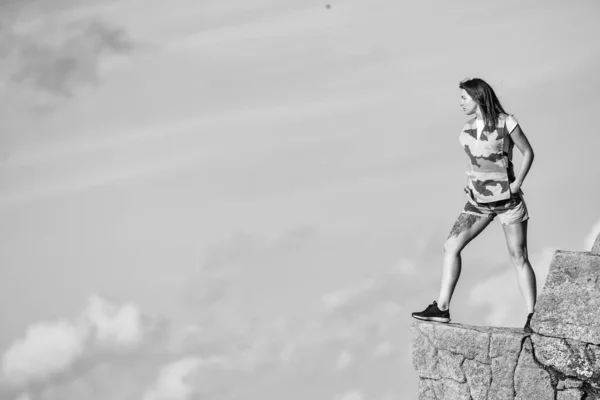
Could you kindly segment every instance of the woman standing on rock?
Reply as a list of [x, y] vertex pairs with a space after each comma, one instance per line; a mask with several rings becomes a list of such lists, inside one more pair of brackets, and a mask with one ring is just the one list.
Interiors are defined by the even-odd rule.
[[[487, 227], [494, 218], [498, 216], [503, 228], [511, 261], [516, 269], [519, 287], [529, 312], [524, 330], [531, 331], [529, 326], [536, 300], [536, 277], [528, 259], [527, 246], [527, 222], [529, 218], [521, 187], [534, 159], [533, 149], [514, 116], [506, 113], [492, 88], [483, 79], [473, 78], [462, 81], [459, 85], [461, 92], [461, 106], [464, 112], [473, 118], [466, 123], [459, 137], [460, 142], [470, 160], [470, 166], [467, 172], [468, 182], [465, 191], [468, 196], [468, 200], [445, 242], [441, 286], [438, 299], [421, 312], [412, 313], [413, 317], [422, 320], [450, 322], [449, 304], [461, 271], [461, 252], [466, 245]], [[523, 156], [519, 173], [515, 177], [512, 160], [512, 152], [515, 144]]]

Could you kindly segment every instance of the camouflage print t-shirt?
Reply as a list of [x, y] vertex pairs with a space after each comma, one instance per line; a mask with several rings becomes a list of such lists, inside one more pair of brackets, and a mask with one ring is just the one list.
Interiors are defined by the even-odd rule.
[[467, 189], [472, 199], [479, 203], [489, 203], [511, 198], [509, 184], [515, 180], [512, 158], [514, 143], [510, 136], [518, 124], [513, 115], [501, 114], [498, 119], [495, 130], [491, 132], [483, 126], [483, 121], [478, 121], [474, 118], [466, 123], [459, 137], [459, 141], [469, 158], [469, 166], [466, 172], [468, 179]]

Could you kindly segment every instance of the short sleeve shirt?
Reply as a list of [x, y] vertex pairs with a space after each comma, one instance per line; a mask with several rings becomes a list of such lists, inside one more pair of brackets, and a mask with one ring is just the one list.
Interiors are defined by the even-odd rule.
[[480, 203], [488, 203], [507, 199], [511, 197], [509, 184], [515, 179], [512, 161], [512, 152], [515, 142], [509, 137], [519, 123], [513, 115], [500, 114], [494, 131], [484, 130], [483, 121], [479, 121], [475, 118], [466, 123], [459, 137], [460, 143], [470, 159], [469, 167], [466, 172], [469, 179], [468, 187], [474, 200]]

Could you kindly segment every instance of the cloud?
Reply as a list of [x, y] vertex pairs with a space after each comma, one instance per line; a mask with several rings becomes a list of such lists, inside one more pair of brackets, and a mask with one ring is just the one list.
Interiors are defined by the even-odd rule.
[[[519, 289], [515, 270], [512, 265], [506, 265], [505, 270], [487, 279], [476, 284], [468, 295], [471, 302], [489, 306], [484, 319], [486, 324], [494, 326], [509, 326], [522, 327], [525, 322], [526, 312], [523, 299]], [[556, 249], [555, 247], [545, 247], [540, 252], [530, 256], [530, 261], [535, 272], [537, 284], [538, 294], [542, 290], [548, 273], [551, 260]]]
[[392, 345], [389, 341], [384, 341], [380, 343], [373, 349], [373, 356], [376, 357], [387, 357], [393, 354], [394, 349]]
[[[85, 84], [95, 84], [99, 82], [98, 66], [104, 55], [111, 54], [120, 54], [129, 52], [133, 49], [133, 45], [123, 30], [99, 21], [86, 21], [65, 26], [59, 25], [41, 24], [39, 28], [26, 34], [20, 35], [17, 41], [20, 45], [16, 50], [19, 63], [19, 68], [11, 74], [12, 80], [21, 83], [28, 83], [41, 90], [57, 96], [72, 96], [74, 89]], [[61, 33], [60, 38], [52, 37], [49, 41], [42, 32], [48, 30], [57, 30]]]
[[237, 276], [239, 269], [243, 267], [243, 264], [256, 255], [264, 245], [255, 237], [251, 235], [243, 233], [235, 233], [231, 237], [212, 248], [203, 261], [198, 275], [189, 281], [185, 295], [185, 300], [197, 306], [207, 306], [217, 303], [227, 295], [231, 281]]
[[363, 394], [360, 390], [352, 390], [342, 394], [338, 395], [334, 397], [334, 400], [364, 400], [365, 398]]
[[15, 340], [2, 357], [2, 373], [6, 381], [17, 387], [46, 380], [68, 371], [87, 354], [91, 354], [99, 349], [106, 349], [117, 351], [139, 345], [143, 338], [155, 327], [143, 322], [139, 311], [131, 302], [119, 307], [114, 305], [97, 295], [92, 295], [85, 310], [81, 316], [72, 320], [62, 319], [55, 321], [43, 321], [32, 324], [27, 330], [23, 338]]
[[[410, 334], [408, 328], [409, 324], [402, 316], [402, 312], [408, 313], [402, 299], [401, 282], [406, 277], [403, 263], [396, 263], [392, 268], [381, 268], [362, 281], [322, 295], [323, 310], [320, 317], [305, 327], [285, 330], [285, 340], [279, 343], [279, 362], [282, 367], [298, 376], [309, 376], [313, 385], [320, 388], [319, 397], [323, 397], [329, 390], [333, 399], [343, 399], [364, 398], [363, 390], [369, 390], [369, 398], [390, 398], [389, 392], [399, 393], [402, 387], [406, 388], [407, 382], [394, 379], [395, 384], [390, 386], [388, 372], [398, 370], [398, 366], [406, 364], [405, 360], [410, 350]], [[362, 388], [351, 391], [340, 391], [345, 383], [352, 382]], [[386, 392], [388, 397], [382, 397]]]
[[149, 389], [147, 393], [144, 395], [143, 400], [185, 400], [193, 393], [194, 389], [185, 382], [187, 376], [200, 365], [200, 359], [196, 358], [185, 358], [178, 361], [168, 364], [161, 369], [158, 379], [153, 388]]
[[353, 360], [353, 356], [349, 351], [345, 350], [343, 351], [342, 351], [338, 357], [336, 364], [336, 369], [341, 371], [347, 368], [352, 364]]
[[[498, 326], [513, 326], [520, 327], [524, 325], [525, 315], [524, 302], [520, 293], [514, 268], [507, 266], [506, 270], [483, 281], [474, 286], [470, 293], [470, 301], [489, 306], [485, 320], [486, 324]], [[543, 248], [539, 253], [529, 256], [536, 275], [538, 296], [543, 289], [553, 255], [558, 248], [550, 246]], [[592, 228], [584, 240], [584, 250], [589, 252], [600, 230], [600, 220]]]
[[330, 292], [323, 295], [321, 301], [326, 311], [337, 315], [341, 315], [345, 313], [352, 315], [360, 312], [360, 309], [371, 308], [384, 301], [388, 300], [389, 309], [392, 313], [393, 304], [402, 300], [402, 294], [398, 289], [401, 285], [403, 280], [414, 273], [413, 263], [408, 260], [403, 259], [395, 263], [392, 267], [384, 269], [377, 274], [372, 275], [359, 284]]
[[[275, 392], [284, 396], [290, 389], [296, 394], [289, 399], [333, 397], [337, 393], [351, 400], [355, 396], [364, 396], [361, 391], [344, 391], [344, 382], [364, 385], [375, 398], [391, 391], [397, 392], [408, 382], [394, 379], [394, 387], [390, 387], [388, 373], [405, 360], [409, 337], [402, 327], [408, 325], [398, 317], [404, 306], [391, 294], [404, 276], [399, 262], [393, 268], [381, 269], [363, 281], [331, 293], [350, 293], [334, 308], [324, 308], [309, 321], [278, 318], [254, 319], [233, 309], [228, 310], [231, 315], [182, 326], [166, 325], [166, 333], [150, 340], [157, 319], [147, 316], [133, 303], [114, 304], [97, 295], [91, 295], [80, 316], [75, 318], [42, 323], [60, 332], [81, 331], [79, 336], [63, 334], [65, 347], [77, 349], [65, 363], [41, 372], [23, 367], [20, 380], [11, 377], [14, 389], [7, 398], [13, 399], [19, 394], [26, 394], [32, 400], [103, 400], [109, 398], [113, 400], [186, 400], [194, 398], [208, 398], [218, 400], [246, 395], [249, 399], [267, 398]], [[298, 246], [285, 234], [286, 239], [269, 242], [274, 247], [259, 245], [249, 238], [224, 245], [207, 258], [214, 274], [222, 266], [228, 276], [233, 277], [247, 255], [282, 246]], [[57, 347], [55, 335], [48, 335], [47, 330], [34, 335], [45, 343], [33, 347], [33, 341], [17, 340], [11, 349], [24, 342], [33, 360], [56, 357], [43, 351]], [[307, 388], [306, 379], [313, 383]], [[363, 377], [355, 380], [356, 373]]]
[[3, 357], [2, 370], [6, 379], [15, 384], [23, 384], [35, 380], [44, 379], [53, 374], [65, 370], [78, 358], [83, 354], [89, 328], [84, 325], [63, 320], [53, 322], [43, 322], [37, 323], [28, 328], [24, 338], [17, 340], [6, 352]]
[[120, 307], [110, 304], [97, 295], [93, 295], [90, 299], [86, 314], [91, 324], [95, 327], [96, 335], [96, 340], [100, 343], [115, 346], [134, 346], [140, 343], [143, 334], [142, 317], [140, 312], [134, 304], [130, 303], [126, 303]]
[[31, 103], [34, 107], [42, 110], [52, 107], [58, 100], [72, 97], [80, 87], [98, 85], [101, 79], [100, 70], [102, 62], [111, 56], [131, 53], [136, 47], [133, 41], [125, 31], [97, 17], [75, 12], [76, 8], [94, 6], [92, 1], [84, 5], [73, 2], [33, 2], [29, 1], [0, 5], [0, 54], [3, 58], [3, 63], [0, 67], [0, 80], [4, 89], [13, 87], [12, 98]]
[[[71, 320], [63, 319], [56, 321], [33, 324], [24, 339], [16, 340], [5, 354], [4, 380], [12, 387], [8, 389], [0, 387], [0, 399], [6, 394], [12, 398], [22, 392], [33, 400], [67, 400], [84, 398], [88, 400], [127, 400], [132, 398], [158, 400], [183, 400], [200, 389], [205, 393], [226, 393], [231, 382], [258, 373], [263, 366], [272, 365], [278, 358], [278, 344], [283, 341], [283, 331], [277, 328], [281, 323], [263, 325], [259, 330], [247, 329], [234, 330], [223, 337], [223, 327], [206, 326], [201, 328], [193, 325], [180, 330], [176, 327], [169, 327], [167, 334], [156, 335], [160, 319], [144, 316], [134, 304], [127, 303], [117, 306], [94, 294], [81, 315]], [[173, 341], [187, 341], [187, 346], [174, 345]], [[245, 320], [240, 325], [245, 327]]]
[[584, 251], [589, 251], [592, 247], [596, 239], [600, 233], [600, 220], [598, 220], [595, 225], [594, 224], [590, 231], [586, 236], [584, 240]]
[[[182, 294], [183, 302], [194, 309], [202, 309], [202, 318], [215, 319], [222, 321], [227, 320], [227, 315], [223, 314], [223, 309], [216, 306], [227, 301], [231, 294], [236, 281], [247, 271], [251, 269], [258, 270], [267, 275], [270, 271], [264, 271], [276, 269], [281, 270], [274, 260], [280, 260], [282, 264], [295, 262], [309, 255], [308, 248], [312, 249], [317, 246], [325, 239], [322, 233], [311, 227], [301, 226], [288, 230], [273, 237], [242, 232], [236, 232], [212, 247], [201, 263], [198, 273], [187, 280]], [[208, 321], [203, 319], [204, 324]]]
[[[385, 371], [393, 371], [395, 366], [405, 363], [409, 340], [408, 324], [399, 316], [403, 309], [402, 294], [398, 289], [406, 275], [405, 263], [397, 262], [390, 268], [375, 269], [371, 277], [323, 295], [323, 309], [309, 321], [285, 320], [278, 318], [274, 320], [259, 320], [252, 324], [239, 323], [245, 318], [232, 311], [231, 317], [241, 325], [225, 331], [226, 339], [221, 341], [214, 335], [223, 329], [215, 325], [187, 328], [186, 346], [181, 351], [188, 355], [198, 355], [202, 360], [189, 379], [189, 385], [196, 388], [198, 394], [215, 400], [245, 395], [246, 398], [276, 398], [274, 386], [293, 391], [298, 398], [320, 398], [338, 393], [352, 397], [352, 392], [340, 392], [340, 382], [351, 382], [349, 376], [358, 374], [365, 377], [353, 382], [371, 387], [375, 380], [383, 392], [397, 391], [407, 382], [395, 380], [398, 387], [390, 387]], [[261, 245], [255, 248], [249, 241], [232, 241], [240, 246], [224, 246], [206, 265], [220, 265], [226, 268], [241, 254], [256, 255], [274, 247]], [[307, 381], [311, 382], [310, 389], [303, 389]], [[283, 243], [277, 239], [270, 244]], [[338, 299], [329, 304], [327, 299]], [[245, 249], [238, 253], [234, 248]]]

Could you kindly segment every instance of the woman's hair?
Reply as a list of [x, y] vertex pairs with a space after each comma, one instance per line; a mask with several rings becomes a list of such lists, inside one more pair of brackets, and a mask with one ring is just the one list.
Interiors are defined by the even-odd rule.
[[506, 113], [494, 91], [488, 83], [479, 78], [467, 78], [459, 83], [459, 88], [465, 90], [469, 95], [479, 106], [481, 110], [485, 125], [484, 129], [491, 131], [495, 130], [499, 115], [502, 113], [506, 114]]

